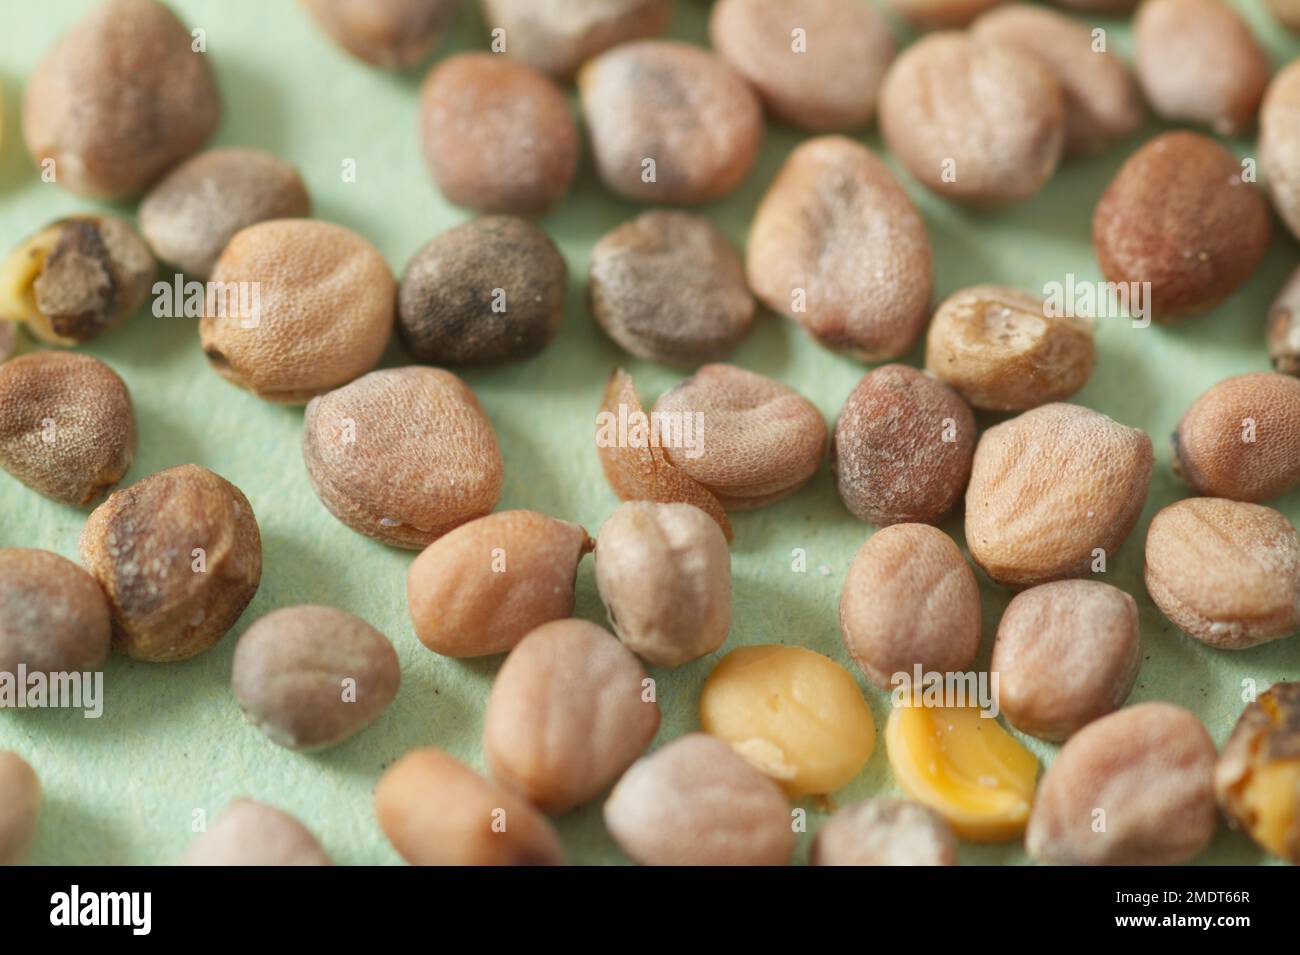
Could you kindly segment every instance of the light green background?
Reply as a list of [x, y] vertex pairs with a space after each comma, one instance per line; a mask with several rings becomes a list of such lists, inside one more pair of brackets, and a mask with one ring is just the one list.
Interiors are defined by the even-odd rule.
[[[20, 751], [40, 773], [47, 795], [32, 861], [50, 864], [174, 863], [189, 843], [194, 810], [217, 814], [237, 794], [267, 801], [303, 819], [339, 863], [397, 862], [373, 818], [370, 792], [383, 769], [411, 747], [434, 744], [479, 767], [482, 708], [499, 659], [459, 662], [427, 652], [414, 637], [406, 613], [405, 572], [414, 554], [384, 547], [343, 527], [320, 505], [307, 483], [299, 451], [302, 410], [271, 406], [226, 383], [206, 366], [192, 320], [154, 318], [147, 311], [84, 349], [114, 366], [130, 386], [139, 416], [140, 450], [127, 482], [188, 461], [208, 466], [237, 484], [251, 500], [263, 534], [265, 566], [261, 589], [234, 631], [214, 649], [185, 664], [150, 665], [113, 657], [106, 671], [106, 714], [96, 722], [69, 711], [0, 712], [0, 747]], [[262, 146], [298, 164], [313, 192], [316, 216], [354, 228], [377, 244], [396, 272], [428, 238], [470, 215], [443, 202], [422, 167], [416, 132], [416, 93], [421, 71], [394, 77], [342, 55], [289, 0], [175, 0], [183, 21], [204, 28], [226, 110], [214, 144]], [[1176, 329], [1101, 322], [1097, 373], [1075, 400], [1150, 432], [1158, 450], [1155, 476], [1142, 521], [1113, 562], [1108, 578], [1136, 596], [1141, 610], [1145, 660], [1131, 701], [1169, 700], [1193, 709], [1222, 743], [1241, 708], [1241, 684], [1300, 677], [1300, 637], [1236, 654], [1213, 651], [1180, 634], [1151, 604], [1141, 583], [1142, 543], [1150, 517], [1186, 492], [1170, 472], [1167, 436], [1195, 395], [1227, 375], [1267, 368], [1262, 329], [1267, 305], [1297, 260], [1295, 242], [1279, 228], [1267, 260], [1246, 288], [1213, 313]], [[617, 502], [603, 481], [591, 430], [606, 376], [618, 362], [628, 365], [647, 404], [682, 373], [624, 357], [595, 327], [582, 302], [588, 252], [599, 236], [638, 211], [603, 189], [586, 159], [568, 202], [542, 223], [562, 246], [571, 271], [567, 319], [557, 340], [533, 362], [465, 373], [497, 429], [507, 468], [501, 508], [531, 508], [582, 523], [593, 533]], [[251, 621], [275, 608], [308, 602], [338, 605], [364, 617], [393, 638], [401, 658], [404, 682], [396, 701], [377, 723], [350, 741], [321, 754], [299, 755], [279, 749], [243, 720], [228, 685], [235, 640]], [[809, 486], [773, 507], [735, 516], [733, 630], [726, 646], [780, 642], [813, 648], [852, 668], [839, 639], [836, 610], [842, 578], [854, 553], [871, 531], [846, 512], [825, 466]], [[1065, 165], [1037, 198], [1009, 210], [981, 215], [949, 206], [902, 179], [923, 210], [936, 251], [936, 299], [976, 282], [998, 282], [1034, 289], [1074, 271], [1080, 280], [1100, 279], [1089, 241], [1092, 206], [1125, 156], [1158, 127], [1088, 163]], [[9, 248], [56, 216], [100, 208], [39, 179], [22, 146], [18, 118], [21, 86], [48, 45], [89, 5], [81, 0], [48, 0], [39, 4], [5, 3], [0, 24], [0, 74], [6, 114], [0, 156], [0, 243]], [[829, 423], [866, 368], [816, 346], [786, 319], [764, 314], [732, 360], [792, 385], [815, 402]], [[0, 472], [0, 546], [42, 546], [74, 559], [85, 512], [51, 503]], [[704, 210], [741, 245], [756, 203], [799, 135], [770, 128], [758, 165], [738, 193]], [[657, 744], [695, 728], [697, 692], [717, 655], [673, 671], [655, 671], [664, 717]], [[557, 821], [571, 861], [591, 864], [623, 860], [602, 829], [599, 800]], [[838, 805], [895, 789], [880, 740], [861, 777], [833, 797]], [[1257, 1], [1239, 4], [1279, 65], [1300, 52], [1300, 42], [1275, 27]], [[1251, 863], [1262, 857], [1246, 839], [1223, 829], [1202, 862]], [[486, 44], [477, 4], [468, 3], [440, 54]], [[680, 0], [671, 34], [704, 43], [707, 2]], [[984, 580], [984, 661], [1009, 594]], [[579, 570], [577, 614], [604, 622], [588, 557]], [[963, 863], [1023, 862], [1016, 846], [962, 848]], [[882, 730], [889, 699], [859, 678]], [[1127, 29], [1120, 21], [1100, 21], [1127, 54]], [[345, 160], [356, 160], [357, 182], [344, 184], [339, 173]], [[1274, 503], [1300, 520], [1300, 494]], [[810, 831], [825, 820], [823, 807], [808, 801]], [[808, 552], [808, 572], [791, 571], [796, 547]], [[1056, 748], [1024, 738], [1046, 764]], [[406, 363], [393, 345], [384, 364]], [[962, 540], [960, 519], [944, 528]]]

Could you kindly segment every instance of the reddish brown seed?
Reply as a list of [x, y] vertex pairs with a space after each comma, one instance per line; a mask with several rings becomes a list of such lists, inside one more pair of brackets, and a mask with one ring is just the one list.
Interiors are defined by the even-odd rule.
[[21, 548], [0, 548], [0, 673], [17, 677], [19, 666], [25, 666], [28, 672], [51, 674], [100, 670], [108, 653], [111, 639], [109, 608], [97, 581], [79, 566], [52, 552]]
[[181, 863], [188, 866], [311, 866], [332, 865], [331, 861], [313, 834], [293, 816], [276, 808], [241, 797], [233, 800], [215, 823], [192, 843]]
[[662, 32], [671, 18], [672, 0], [482, 0], [483, 12], [488, 30], [502, 29], [507, 40], [504, 53], [560, 78], [570, 78], [585, 61], [611, 47], [634, 40], [649, 38]]
[[1279, 71], [1268, 88], [1260, 111], [1259, 150], [1260, 167], [1276, 210], [1293, 235], [1300, 236], [1300, 61], [1291, 63]]
[[454, 18], [458, 0], [324, 0], [300, 0], [325, 32], [347, 52], [373, 65], [390, 70], [403, 70], [418, 65], [436, 48]]
[[1300, 269], [1292, 274], [1274, 300], [1269, 311], [1267, 338], [1269, 353], [1274, 368], [1277, 372], [1300, 377]]

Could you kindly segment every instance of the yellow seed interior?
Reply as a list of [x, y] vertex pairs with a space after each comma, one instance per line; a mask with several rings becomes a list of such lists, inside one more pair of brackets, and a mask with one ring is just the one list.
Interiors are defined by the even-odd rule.
[[41, 274], [48, 256], [58, 242], [60, 229], [52, 225], [29, 239], [11, 253], [0, 265], [0, 319], [25, 323], [32, 334], [47, 343], [65, 345], [76, 344], [73, 340], [63, 338], [54, 332], [50, 322], [40, 311], [36, 302], [34, 284]]
[[1297, 803], [1300, 799], [1300, 760], [1288, 759], [1267, 763], [1256, 768], [1250, 775], [1240, 793], [1245, 817], [1250, 820], [1249, 831], [1253, 838], [1271, 853], [1283, 858], [1291, 858], [1290, 840], [1296, 826]]

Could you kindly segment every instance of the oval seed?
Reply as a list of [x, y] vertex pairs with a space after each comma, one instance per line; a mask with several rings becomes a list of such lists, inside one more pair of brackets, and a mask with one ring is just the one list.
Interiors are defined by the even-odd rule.
[[1274, 369], [1280, 373], [1300, 377], [1300, 269], [1292, 274], [1272, 304], [1269, 312], [1267, 337], [1269, 353]]
[[1246, 706], [1223, 749], [1215, 769], [1215, 788], [1218, 801], [1232, 826], [1243, 830], [1257, 843], [1273, 854], [1294, 864], [1300, 864], [1300, 682], [1275, 683], [1255, 701]]
[[1028, 854], [1039, 862], [1068, 865], [1174, 865], [1195, 858], [1212, 841], [1217, 821], [1212, 779], [1217, 754], [1210, 736], [1195, 715], [1173, 704], [1154, 702], [1125, 708], [1089, 724], [1068, 740], [1044, 776], [1038, 791], [1025, 839]]
[[0, 366], [0, 465], [17, 479], [52, 500], [75, 507], [86, 506], [118, 483], [130, 468], [137, 446], [136, 422], [130, 396], [122, 379], [106, 364], [87, 355], [48, 351], [25, 354]]
[[393, 325], [396, 285], [387, 264], [372, 243], [348, 229], [328, 223], [297, 218], [259, 223], [242, 230], [231, 240], [214, 267], [210, 286], [237, 290], [237, 294], [208, 295], [200, 328], [201, 345], [213, 368], [229, 381], [271, 401], [300, 404], [324, 392], [347, 383], [375, 367], [386, 345]]
[[543, 73], [521, 62], [491, 53], [460, 53], [443, 60], [429, 73], [420, 90], [420, 128], [424, 156], [432, 178], [450, 202], [485, 212], [538, 215], [557, 205], [568, 192], [576, 170], [579, 151], [578, 132], [562, 90]]
[[743, 510], [764, 506], [795, 492], [812, 478], [826, 456], [827, 429], [819, 411], [812, 403], [783, 384], [732, 365], [712, 363], [660, 396], [651, 413], [696, 423], [696, 442], [669, 443], [663, 451], [669, 462], [711, 492], [726, 509]]
[[1092, 322], [1087, 318], [1049, 315], [1044, 299], [1006, 286], [982, 285], [959, 291], [944, 301], [935, 314], [927, 336], [926, 369], [960, 393], [975, 409], [1000, 411], [1022, 411], [1071, 396], [1087, 383], [1096, 361]]
[[34, 771], [16, 752], [0, 750], [0, 866], [17, 865], [24, 861], [35, 835], [42, 798], [41, 785]]
[[295, 750], [319, 749], [348, 739], [377, 718], [395, 697], [401, 680], [397, 654], [386, 636], [359, 618], [336, 608], [317, 606], [284, 607], [258, 619], [239, 640], [233, 659], [232, 691], [246, 717], [276, 744]]
[[483, 778], [439, 749], [429, 747], [410, 751], [384, 773], [375, 789], [375, 810], [379, 825], [396, 850], [412, 865], [562, 865], [562, 845], [548, 821], [523, 799]]
[[656, 666], [674, 667], [716, 651], [724, 643], [730, 627], [730, 556], [725, 538], [716, 522], [700, 509], [684, 503], [659, 504], [635, 501], [621, 504], [600, 528], [595, 555], [596, 584], [612, 628], [627, 648]]
[[483, 0], [482, 6], [489, 33], [499, 28], [507, 38], [506, 53], [554, 76], [569, 79], [585, 61], [611, 47], [634, 40], [647, 38], [661, 33], [671, 19], [672, 0]]
[[228, 242], [243, 228], [266, 220], [308, 217], [311, 205], [307, 189], [296, 167], [265, 151], [247, 148], [219, 148], [199, 153], [174, 168], [143, 198], [138, 212], [141, 231], [156, 255], [194, 278], [207, 279]]
[[1275, 209], [1293, 235], [1300, 236], [1300, 62], [1292, 62], [1278, 72], [1268, 87], [1259, 114], [1259, 164]]
[[591, 251], [588, 286], [592, 313], [605, 332], [631, 355], [672, 365], [692, 365], [721, 358], [733, 351], [752, 325], [756, 304], [747, 286], [742, 261], [725, 236], [708, 219], [678, 211], [657, 210], [643, 213], [603, 236]]
[[568, 268], [557, 246], [541, 229], [526, 220], [505, 216], [490, 216], [461, 224], [434, 237], [411, 258], [401, 279], [398, 297], [398, 330], [407, 349], [417, 360], [437, 365], [490, 363], [528, 358], [543, 350], [555, 336], [563, 320]]
[[846, 507], [860, 519], [879, 526], [908, 522], [937, 523], [953, 509], [967, 487], [977, 432], [972, 411], [954, 391], [932, 378], [904, 365], [886, 365], [865, 375], [848, 397], [835, 425], [831, 459], [839, 494]]
[[313, 834], [294, 817], [276, 808], [241, 797], [232, 800], [217, 821], [191, 844], [182, 861], [186, 866], [326, 866], [333, 864]]
[[1101, 572], [1132, 530], [1144, 506], [1154, 463], [1150, 438], [1140, 429], [1126, 427], [1091, 409], [1065, 404], [1048, 404], [984, 431], [976, 448], [965, 511], [965, 535], [972, 558], [997, 582], [1013, 587], [1026, 587], [1054, 580]]
[[756, 210], [748, 241], [746, 267], [753, 293], [770, 309], [794, 319], [824, 345], [865, 361], [893, 359], [908, 351], [928, 321], [933, 272], [932, 251], [923, 219], [888, 167], [867, 148], [844, 137], [819, 137], [802, 143], [791, 153]]
[[454, 658], [509, 652], [527, 633], [547, 622], [572, 616], [575, 600], [574, 585], [578, 562], [593, 546], [583, 527], [532, 511], [518, 510], [490, 514], [462, 525], [430, 544], [412, 563], [407, 578], [408, 605], [417, 637], [431, 650]]
[[425, 366], [374, 371], [353, 382], [310, 401], [304, 420], [303, 454], [309, 481], [327, 510], [353, 530], [392, 546], [420, 549], [450, 530], [491, 511], [499, 499], [504, 478], [501, 454], [492, 427], [470, 387], [452, 373]]
[[1177, 502], [1161, 510], [1150, 523], [1146, 543], [1145, 581], [1149, 594], [1163, 613], [1185, 633], [1211, 646], [1228, 650], [1244, 649], [1300, 631], [1300, 538], [1284, 514], [1260, 505], [1210, 498], [1193, 498]]
[[605, 826], [614, 840], [633, 861], [645, 865], [787, 865], [795, 846], [790, 806], [779, 787], [722, 741], [699, 732], [680, 737], [634, 764], [616, 785], [604, 807]]
[[19, 666], [43, 674], [82, 673], [101, 669], [109, 650], [111, 635], [108, 605], [98, 583], [84, 569], [52, 552], [21, 548], [0, 548], [0, 674], [17, 675]]
[[811, 849], [810, 864], [820, 866], [952, 866], [957, 864], [957, 842], [951, 827], [940, 815], [920, 804], [887, 797], [875, 797], [837, 811], [816, 835]]
[[28, 82], [22, 112], [25, 141], [33, 161], [52, 172], [56, 181], [72, 191], [107, 199], [123, 198], [142, 191], [172, 165], [197, 150], [217, 126], [223, 110], [207, 55], [194, 50], [190, 32], [166, 6], [153, 0], [101, 0], [47, 51]]
[[454, 19], [458, 0], [373, 0], [360, 4], [347, 0], [303, 0], [303, 4], [325, 32], [347, 52], [373, 65], [390, 70], [404, 70], [418, 65], [436, 48]]
[[1018, 594], [1009, 604], [998, 627], [989, 672], [999, 674], [999, 706], [1009, 722], [1019, 730], [1047, 740], [1062, 741], [1088, 723], [1121, 707], [1133, 688], [1142, 659], [1137, 606], [1132, 596], [1108, 584], [1090, 580], [1067, 580], [1040, 585]]
[[980, 40], [961, 33], [947, 32], [926, 36], [905, 50], [887, 73], [880, 97], [880, 125], [889, 149], [917, 180], [939, 195], [962, 202], [996, 204], [1024, 199], [1036, 193], [1055, 172], [1065, 143], [1065, 113], [1063, 92], [1052, 72], [1035, 57], [1010, 46]]
[[622, 44], [588, 61], [578, 74], [578, 86], [598, 173], [608, 188], [627, 199], [675, 205], [707, 202], [733, 192], [745, 178], [756, 159], [763, 132], [761, 105], [745, 81], [714, 53], [685, 43], [648, 40]]
[[260, 532], [250, 504], [238, 488], [213, 472], [195, 465], [184, 465], [159, 472], [113, 494], [90, 514], [80, 537], [80, 559], [105, 592], [113, 620], [113, 648], [133, 658], [154, 662], [173, 662], [187, 659], [210, 648], [233, 626], [255, 594], [261, 579], [262, 559]]
[[485, 758], [492, 776], [549, 814], [561, 814], [596, 797], [619, 778], [653, 740], [661, 719], [651, 682], [640, 662], [608, 632], [585, 620], [569, 619], [550, 622], [532, 631], [510, 653], [494, 681], [486, 708], [483, 744]]

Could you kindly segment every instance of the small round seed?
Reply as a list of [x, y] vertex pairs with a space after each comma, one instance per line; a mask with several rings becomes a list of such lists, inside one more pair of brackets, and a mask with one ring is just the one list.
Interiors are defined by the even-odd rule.
[[105, 591], [113, 620], [113, 647], [130, 657], [153, 662], [173, 662], [187, 659], [212, 647], [233, 626], [255, 594], [261, 579], [262, 559], [260, 534], [251, 506], [239, 489], [218, 475], [194, 464], [163, 470], [113, 494], [90, 514], [80, 538], [81, 561]]
[[578, 86], [598, 172], [608, 188], [625, 198], [664, 204], [695, 204], [717, 199], [734, 191], [745, 178], [756, 159], [763, 132], [761, 104], [744, 80], [714, 53], [685, 43], [647, 40], [623, 44], [588, 61], [578, 74]]
[[416, 66], [432, 53], [451, 24], [457, 7], [457, 0], [369, 0], [361, 4], [348, 0], [300, 0], [323, 30], [347, 52], [372, 65], [391, 70], [403, 70]]
[[489, 513], [499, 500], [504, 478], [501, 454], [491, 425], [471, 389], [458, 377], [440, 369], [416, 366], [375, 371], [309, 402], [304, 419], [303, 453], [309, 482], [326, 508], [343, 523], [358, 532], [392, 546], [420, 549], [454, 528]]
[[601, 527], [596, 545], [595, 564], [596, 583], [612, 628], [626, 647], [656, 666], [675, 667], [716, 651], [724, 643], [730, 627], [730, 558], [726, 540], [715, 521], [698, 508], [682, 503], [660, 504], [637, 501], [621, 504]]
[[982, 285], [959, 291], [944, 301], [937, 310], [927, 336], [926, 369], [952, 387], [976, 409], [998, 411], [1022, 411], [1071, 396], [1087, 383], [1096, 361], [1092, 322], [1086, 318], [1049, 315], [1044, 299], [1006, 286]]
[[557, 620], [533, 630], [510, 653], [493, 683], [485, 714], [483, 750], [492, 777], [520, 794], [546, 813], [559, 815], [596, 797], [619, 778], [651, 743], [660, 724], [660, 711], [653, 693], [647, 689], [652, 683], [638, 660], [608, 632], [586, 620]]
[[1300, 237], [1300, 62], [1293, 62], [1277, 73], [1268, 88], [1259, 113], [1259, 164], [1275, 209], [1293, 235]]
[[88, 505], [121, 480], [129, 469], [137, 447], [136, 421], [130, 397], [124, 381], [104, 363], [87, 355], [48, 351], [25, 354], [0, 366], [0, 466], [24, 484], [55, 501], [77, 507]]
[[1265, 506], [1213, 498], [1194, 498], [1177, 502], [1161, 510], [1150, 523], [1146, 543], [1145, 583], [1152, 598], [1164, 614], [1185, 633], [1209, 645], [1228, 650], [1244, 649], [1300, 631], [1300, 537], [1284, 515]]
[[794, 319], [822, 344], [868, 362], [892, 359], [907, 353], [928, 322], [933, 273], [932, 250], [923, 219], [888, 167], [865, 146], [843, 137], [817, 137], [802, 144], [791, 153], [759, 205], [749, 235], [746, 264], [749, 283], [756, 296], [772, 310]]
[[840, 631], [845, 647], [867, 678], [879, 688], [896, 688], [901, 673], [911, 685], [917, 665], [926, 673], [952, 673], [966, 670], [974, 663], [981, 639], [981, 603], [976, 576], [951, 538], [937, 529], [925, 524], [897, 524], [874, 533], [856, 553], [845, 579], [839, 606]]
[[671, 18], [672, 0], [483, 0], [482, 7], [489, 31], [501, 28], [508, 38], [505, 53], [559, 78], [570, 78], [585, 61], [611, 47], [634, 40], [649, 38], [662, 32]]
[[1276, 683], [1245, 708], [1220, 755], [1214, 778], [1217, 799], [1232, 827], [1244, 830], [1254, 841], [1276, 856], [1295, 864], [1300, 864], [1300, 682]]
[[656, 210], [644, 213], [604, 235], [591, 252], [588, 285], [592, 313], [607, 335], [634, 356], [671, 365], [688, 366], [723, 358], [735, 349], [752, 325], [756, 304], [748, 288], [741, 259], [724, 235], [709, 220], [685, 212]]
[[320, 749], [348, 739], [381, 715], [398, 692], [401, 666], [389, 638], [359, 618], [333, 607], [299, 606], [279, 609], [258, 619], [239, 640], [233, 659], [232, 690], [245, 716], [276, 744], [295, 750]]
[[952, 866], [957, 864], [957, 842], [951, 827], [939, 814], [919, 804], [896, 798], [875, 797], [837, 811], [817, 834], [812, 845], [810, 863], [819, 866]]
[[79, 566], [49, 551], [19, 548], [0, 548], [0, 673], [16, 675], [21, 664], [28, 671], [48, 674], [96, 671], [101, 668], [107, 656], [111, 637], [109, 608], [97, 581]]
[[1220, 0], [1147, 0], [1137, 11], [1133, 27], [1136, 49], [1136, 73], [1148, 100], [1164, 120], [1206, 125], [1219, 135], [1237, 135], [1252, 126], [1271, 73], [1270, 59], [1255, 39], [1248, 25], [1233, 6]]
[[999, 705], [1010, 723], [1022, 732], [1051, 741], [1062, 741], [1088, 723], [1121, 707], [1132, 690], [1141, 664], [1141, 646], [1136, 602], [1130, 595], [1108, 584], [1089, 580], [1069, 580], [1045, 584], [1020, 593], [1010, 602], [999, 625], [989, 670], [999, 675]]
[[795, 846], [790, 806], [779, 787], [722, 741], [702, 733], [692, 733], [679, 738], [634, 764], [617, 784], [604, 807], [604, 820], [611, 836], [631, 859], [643, 865], [787, 865]]
[[812, 403], [783, 384], [732, 365], [714, 364], [701, 367], [696, 373], [659, 397], [651, 412], [703, 423], [697, 430], [698, 443], [669, 444], [664, 450], [667, 460], [713, 494], [726, 509], [743, 510], [761, 507], [791, 494], [812, 479], [826, 455], [827, 429], [819, 411]]
[[242, 797], [233, 799], [215, 823], [191, 844], [182, 861], [186, 866], [329, 866], [332, 862], [311, 832], [290, 814], [271, 806]]
[[902, 523], [938, 523], [951, 511], [967, 488], [976, 438], [974, 415], [959, 395], [940, 382], [905, 365], [885, 365], [865, 375], [849, 395], [835, 425], [831, 456], [838, 492], [846, 507], [859, 519], [878, 526]]
[[493, 513], [462, 525], [430, 544], [412, 563], [407, 578], [408, 605], [417, 637], [431, 650], [452, 657], [482, 656], [510, 651], [527, 633], [548, 622], [572, 616], [575, 600], [574, 585], [578, 562], [593, 546], [583, 527], [532, 511], [518, 510]]
[[869, 6], [853, 0], [807, 0], [797, 5], [778, 0], [722, 0], [714, 5], [709, 24], [710, 43], [724, 59], [754, 87], [770, 113], [781, 122], [809, 130], [822, 132], [857, 129], [868, 124], [874, 111], [877, 93], [896, 48], [886, 21]]
[[1267, 337], [1269, 353], [1274, 369], [1280, 373], [1300, 377], [1300, 269], [1292, 274], [1272, 304], [1269, 312]]
[[170, 167], [199, 148], [219, 123], [222, 105], [207, 56], [194, 50], [190, 32], [166, 6], [153, 0], [101, 0], [48, 50], [27, 84], [22, 114], [26, 146], [35, 162], [52, 172], [56, 181], [72, 191], [102, 198], [122, 198], [141, 192]]
[[986, 11], [999, 5], [1006, 0], [886, 0], [887, 6], [917, 28], [927, 30], [965, 27]]
[[1217, 754], [1208, 732], [1192, 713], [1171, 704], [1157, 702], [1128, 707], [1087, 725], [1066, 743], [1046, 773], [1038, 790], [1026, 836], [1026, 852], [1040, 862], [1065, 865], [1173, 865], [1195, 858], [1212, 840], [1217, 822], [1212, 779]]
[[430, 747], [410, 751], [385, 772], [375, 789], [375, 809], [380, 827], [401, 856], [413, 865], [560, 865], [564, 860], [559, 838], [546, 819], [523, 799], [487, 780], [440, 750]]
[[199, 153], [174, 168], [142, 199], [139, 211], [140, 229], [157, 257], [194, 277], [206, 280], [226, 245], [241, 229], [266, 220], [308, 217], [311, 205], [307, 189], [296, 167], [269, 153], [251, 148], [220, 148]]
[[547, 75], [521, 62], [489, 53], [459, 53], [440, 62], [427, 76], [420, 91], [420, 126], [424, 157], [435, 182], [450, 202], [484, 212], [537, 215], [557, 205], [569, 191], [577, 166], [580, 147], [577, 129], [563, 92]]
[[1102, 571], [1132, 530], [1144, 506], [1154, 463], [1150, 438], [1140, 429], [1126, 427], [1093, 410], [1068, 404], [1048, 404], [984, 431], [976, 448], [965, 511], [965, 535], [972, 558], [995, 580], [1010, 587], [1023, 587]]
[[889, 149], [919, 182], [943, 197], [976, 204], [999, 204], [1025, 199], [1038, 191], [1053, 174], [1062, 155], [1065, 139], [1065, 110], [1062, 89], [1051, 71], [1035, 56], [1003, 44], [984, 41], [955, 31], [925, 36], [902, 53], [888, 72], [880, 96], [880, 125]]
[[24, 861], [35, 835], [42, 798], [41, 784], [34, 771], [18, 754], [11, 751], [0, 751], [0, 866], [17, 865]]

